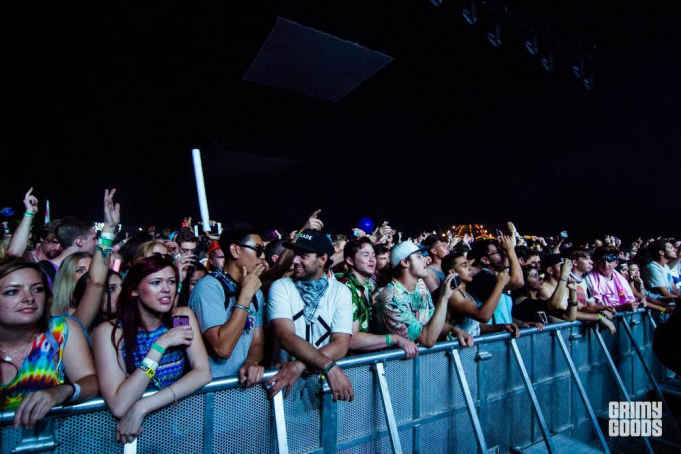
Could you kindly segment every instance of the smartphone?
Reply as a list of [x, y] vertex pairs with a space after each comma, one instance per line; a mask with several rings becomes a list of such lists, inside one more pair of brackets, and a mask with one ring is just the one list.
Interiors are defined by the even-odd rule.
[[356, 237], [359, 237], [359, 228], [355, 228], [353, 231], [353, 235]]
[[461, 282], [459, 276], [455, 276], [452, 280], [450, 284], [452, 289], [454, 289], [460, 286]]
[[501, 229], [496, 229], [496, 238], [499, 239], [501, 238], [502, 234], [500, 230]]
[[180, 315], [182, 316], [173, 316], [172, 319], [172, 327], [184, 326], [189, 325], [189, 317], [185, 315]]
[[561, 231], [560, 234], [561, 238], [565, 239], [566, 238], [568, 237], [567, 231]]

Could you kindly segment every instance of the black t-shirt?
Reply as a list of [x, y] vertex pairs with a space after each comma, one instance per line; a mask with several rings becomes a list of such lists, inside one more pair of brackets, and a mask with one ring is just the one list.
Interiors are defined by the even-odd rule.
[[496, 285], [496, 277], [494, 273], [482, 268], [482, 270], [475, 275], [474, 274], [473, 280], [467, 287], [467, 291], [468, 291], [476, 296], [480, 302], [484, 303], [492, 294]]
[[668, 368], [678, 374], [681, 374], [681, 317], [675, 311], [667, 322], [659, 325], [655, 331], [653, 342], [653, 351], [660, 361]]
[[520, 302], [513, 305], [512, 314], [514, 318], [526, 322], [531, 322], [548, 323], [548, 318], [544, 319], [539, 313], [543, 312], [547, 315], [560, 318], [566, 312], [562, 310], [549, 310], [548, 301], [549, 300], [535, 299], [528, 297]]

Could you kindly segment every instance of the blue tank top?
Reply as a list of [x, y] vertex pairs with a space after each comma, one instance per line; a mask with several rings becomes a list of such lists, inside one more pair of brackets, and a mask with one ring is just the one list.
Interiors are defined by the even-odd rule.
[[[185, 353], [183, 348], [174, 347], [167, 350], [162, 357], [152, 382], [157, 389], [162, 389], [172, 384], [184, 375], [185, 363]], [[136, 347], [133, 351], [133, 357], [135, 368], [139, 367], [147, 354], [151, 348], [152, 343], [169, 330], [164, 325], [160, 325], [157, 329], [150, 331], [138, 330], [136, 341]], [[125, 348], [123, 348], [123, 356], [125, 361]]]

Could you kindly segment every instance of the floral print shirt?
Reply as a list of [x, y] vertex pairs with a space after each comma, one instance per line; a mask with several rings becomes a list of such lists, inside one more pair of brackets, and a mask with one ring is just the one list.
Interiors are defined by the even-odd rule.
[[351, 290], [352, 296], [353, 322], [359, 321], [359, 332], [370, 333], [370, 324], [373, 314], [373, 307], [371, 295], [375, 288], [375, 283], [372, 278], [368, 278], [363, 286], [359, 281], [355, 274], [350, 270], [344, 274], [339, 273], [336, 277], [338, 281], [345, 284]]
[[429, 321], [434, 312], [434, 305], [430, 292], [422, 279], [418, 280], [415, 288], [410, 293], [397, 279], [392, 279], [380, 293], [378, 299], [376, 314], [379, 323], [384, 326], [387, 332], [405, 337], [412, 341], [416, 340], [420, 334], [424, 325]]

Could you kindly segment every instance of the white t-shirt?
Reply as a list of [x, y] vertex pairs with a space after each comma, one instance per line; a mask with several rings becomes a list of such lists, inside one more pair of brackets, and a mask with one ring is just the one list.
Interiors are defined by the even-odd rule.
[[[316, 348], [320, 348], [328, 344], [332, 333], [346, 333], [352, 335], [352, 326], [353, 320], [351, 291], [347, 286], [335, 280], [329, 279], [329, 286], [321, 298], [312, 323], [308, 326], [303, 313], [304, 303], [292, 279], [288, 277], [276, 281], [270, 286], [268, 301], [268, 320], [281, 319], [288, 319], [293, 320], [296, 334], [310, 343]], [[291, 361], [292, 357], [275, 344], [274, 350], [273, 361]]]

